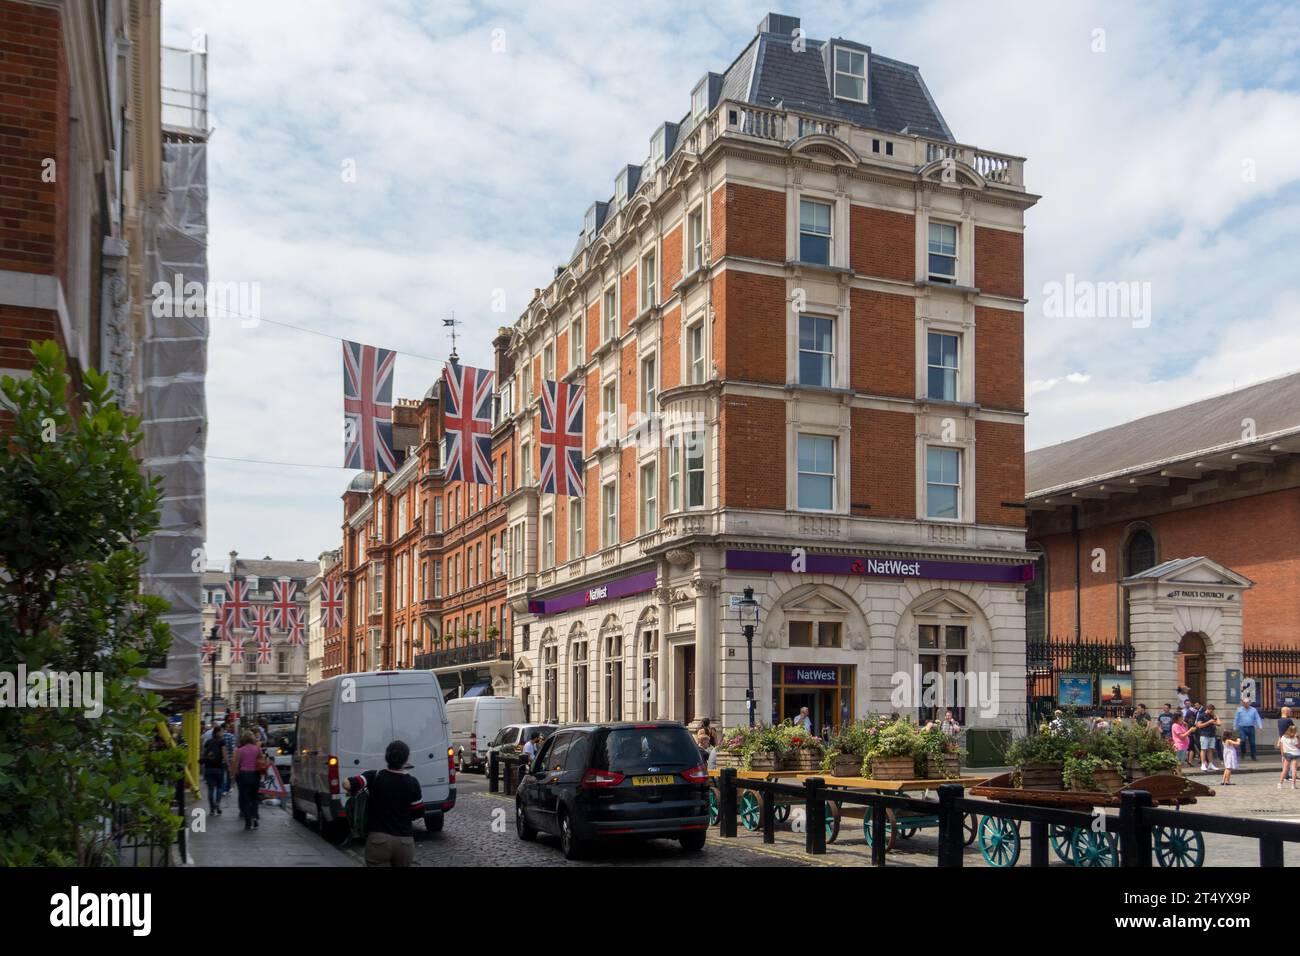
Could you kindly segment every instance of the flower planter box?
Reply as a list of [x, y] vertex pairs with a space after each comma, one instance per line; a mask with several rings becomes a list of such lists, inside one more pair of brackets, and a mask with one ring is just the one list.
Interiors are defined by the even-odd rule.
[[833, 776], [859, 776], [862, 771], [863, 758], [859, 756], [842, 754], [835, 757], [833, 761], [831, 771]]
[[743, 760], [743, 755], [738, 751], [730, 751], [720, 749], [716, 751], [715, 759], [716, 767], [720, 769], [726, 767], [732, 767], [737, 768], [741, 767]]
[[786, 752], [783, 758], [782, 769], [806, 772], [817, 772], [820, 768], [822, 755], [816, 751], [808, 750], [795, 750]]
[[752, 755], [750, 769], [761, 771], [773, 771], [781, 769], [779, 755], [771, 752], [760, 752]]
[[1110, 769], [1098, 769], [1092, 775], [1092, 784], [1090, 785], [1076, 778], [1071, 781], [1070, 790], [1075, 791], [1098, 792], [1114, 792], [1120, 790], [1124, 784], [1123, 778], [1118, 770]]
[[911, 780], [916, 778], [914, 758], [909, 756], [901, 757], [876, 757], [871, 760], [871, 778], [878, 780]]
[[1064, 766], [1063, 762], [1025, 763], [1020, 769], [1022, 789], [1051, 790], [1060, 791], [1064, 789], [1062, 777]]
[[946, 754], [939, 757], [928, 755], [926, 759], [925, 774], [926, 779], [950, 779], [960, 776], [960, 756], [956, 754]]

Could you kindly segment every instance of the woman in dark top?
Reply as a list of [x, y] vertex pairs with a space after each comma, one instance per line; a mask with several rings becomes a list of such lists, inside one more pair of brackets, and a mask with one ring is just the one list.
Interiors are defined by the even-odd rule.
[[386, 769], [367, 772], [344, 781], [348, 792], [355, 793], [364, 788], [368, 791], [366, 810], [367, 835], [365, 856], [366, 866], [410, 866], [413, 861], [414, 846], [412, 816], [422, 812], [422, 789], [420, 783], [405, 770], [411, 750], [404, 742], [395, 739], [385, 750]]

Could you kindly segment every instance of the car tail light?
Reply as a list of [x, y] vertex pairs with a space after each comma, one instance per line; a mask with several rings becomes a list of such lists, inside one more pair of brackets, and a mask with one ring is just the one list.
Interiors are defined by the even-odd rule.
[[475, 754], [477, 753], [477, 734], [472, 731], [469, 738], [470, 748], [471, 752]]
[[456, 781], [454, 753], [454, 748], [449, 747], [447, 753], [448, 765], [449, 783], [453, 785]]
[[701, 764], [682, 772], [681, 775], [688, 783], [704, 783], [709, 780], [709, 776], [706, 764]]
[[582, 789], [594, 789], [615, 787], [621, 784], [625, 779], [625, 775], [617, 772], [594, 769], [586, 770], [580, 785]]
[[328, 758], [328, 778], [329, 788], [331, 795], [338, 795], [340, 791], [338, 764], [338, 759], [335, 755]]

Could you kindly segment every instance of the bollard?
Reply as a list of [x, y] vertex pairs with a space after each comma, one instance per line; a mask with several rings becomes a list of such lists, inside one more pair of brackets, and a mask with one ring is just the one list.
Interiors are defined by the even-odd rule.
[[943, 784], [938, 787], [939, 813], [939, 843], [938, 866], [943, 867], [961, 867], [963, 863], [964, 846], [963, 815], [955, 804], [963, 795], [964, 789], [961, 785]]
[[824, 780], [818, 776], [805, 779], [805, 805], [806, 851], [813, 855], [824, 855], [826, 851]]
[[884, 867], [886, 860], [886, 828], [887, 814], [884, 806], [871, 806], [872, 852], [872, 866]]
[[504, 793], [507, 795], [515, 795], [518, 783], [517, 776], [519, 765], [513, 760], [508, 760], [505, 765], [505, 776]]
[[498, 780], [499, 762], [498, 752], [494, 750], [489, 753], [488, 764], [488, 793], [495, 793], [499, 792], [499, 784]]
[[720, 782], [719, 793], [720, 836], [726, 838], [734, 838], [736, 834], [737, 810], [737, 789], [735, 785], [736, 771], [734, 767], [726, 767], [721, 770], [719, 777]]
[[765, 797], [762, 804], [762, 818], [763, 840], [764, 844], [775, 844], [776, 801]]
[[1049, 865], [1048, 848], [1048, 831], [1047, 824], [1042, 822], [1030, 822], [1030, 867], [1045, 867]]
[[1143, 809], [1152, 806], [1152, 799], [1150, 793], [1143, 791], [1130, 791], [1126, 790], [1121, 792], [1121, 802], [1119, 818], [1120, 828], [1120, 865], [1124, 867], [1147, 868], [1152, 867], [1152, 840], [1150, 828], [1142, 825], [1141, 818]]

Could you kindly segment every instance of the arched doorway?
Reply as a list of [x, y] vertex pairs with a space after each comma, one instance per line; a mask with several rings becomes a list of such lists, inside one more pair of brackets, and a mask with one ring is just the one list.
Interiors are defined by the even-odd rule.
[[1183, 635], [1178, 646], [1179, 670], [1179, 678], [1182, 686], [1186, 688], [1188, 694], [1196, 701], [1205, 702], [1206, 698], [1206, 643], [1203, 635], [1189, 632]]

